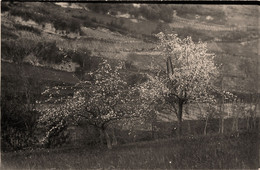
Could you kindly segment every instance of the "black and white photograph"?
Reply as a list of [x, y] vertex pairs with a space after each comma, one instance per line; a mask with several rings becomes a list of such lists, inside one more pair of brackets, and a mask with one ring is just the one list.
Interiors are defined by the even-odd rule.
[[1, 1], [1, 140], [1, 153], [0, 168], [4, 170], [23, 170], [49, 169], [54, 170], [105, 169], [260, 169], [260, 81], [260, 69], [259, 20], [260, 8], [256, 3], [239, 2], [217, 3], [186, 1], [114, 1], [110, 2], [76, 1], [14, 1]]

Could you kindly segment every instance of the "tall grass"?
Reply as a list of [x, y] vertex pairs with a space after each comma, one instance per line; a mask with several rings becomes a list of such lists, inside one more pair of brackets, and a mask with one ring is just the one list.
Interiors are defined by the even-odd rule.
[[256, 168], [258, 161], [258, 150], [256, 149], [258, 144], [258, 137], [256, 133], [243, 133], [238, 136], [234, 134], [230, 135], [215, 135], [199, 137], [187, 137], [179, 139], [162, 140], [124, 145], [108, 150], [100, 148], [70, 148], [47, 150], [30, 151], [15, 153], [2, 153], [2, 164], [4, 169], [48, 169], [52, 168], [61, 169], [78, 169], [101, 168], [132, 169], [154, 169], [158, 168], [163, 169], [182, 168], [193, 169], [212, 168], [216, 169], [231, 168], [239, 168], [243, 169], [248, 168]]

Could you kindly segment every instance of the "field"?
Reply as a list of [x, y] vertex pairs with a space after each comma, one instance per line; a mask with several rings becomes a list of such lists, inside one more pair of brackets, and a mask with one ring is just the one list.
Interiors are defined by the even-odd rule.
[[[56, 3], [20, 3], [1, 3], [2, 29], [2, 72], [1, 125], [2, 129], [1, 140], [1, 169], [175, 169], [223, 169], [227, 168], [244, 169], [259, 167], [259, 110], [258, 105], [260, 84], [256, 82], [260, 73], [258, 69], [259, 47], [258, 49], [259, 29], [257, 24], [258, 8], [253, 6], [191, 5], [172, 5], [172, 21], [150, 19], [142, 12], [132, 15], [136, 10], [129, 7], [129, 17], [123, 17], [124, 13], [112, 14], [113, 10], [104, 12], [89, 7], [82, 3], [68, 3], [68, 7], [62, 7]], [[120, 72], [130, 87], [146, 81], [146, 74], [152, 74], [156, 67], [166, 71], [166, 62], [165, 57], [157, 47], [159, 41], [153, 34], [160, 32], [177, 34], [181, 39], [191, 36], [194, 42], [206, 42], [208, 51], [216, 54], [214, 61], [218, 67], [221, 75], [215, 85], [220, 89], [234, 93], [241, 100], [233, 103], [224, 99], [211, 110], [206, 107], [207, 103], [187, 104], [183, 107], [182, 135], [178, 136], [178, 125], [177, 118], [171, 109], [162, 107], [157, 109], [156, 118], [149, 118], [144, 122], [137, 121], [125, 125], [123, 121], [108, 128], [107, 132], [113, 139], [117, 138], [118, 145], [109, 150], [105, 144], [110, 140], [102, 141], [102, 133], [97, 129], [83, 121], [78, 124], [68, 124], [63, 132], [68, 135], [67, 139], [58, 143], [64, 137], [57, 132], [57, 141], [52, 145], [43, 146], [40, 138], [45, 134], [43, 130], [47, 130], [47, 125], [42, 129], [36, 127], [40, 115], [34, 112], [34, 107], [45, 107], [54, 105], [51, 100], [46, 104], [36, 104], [50, 96], [54, 98], [72, 96], [79, 86], [62, 91], [56, 94], [40, 94], [48, 87], [61, 86], [65, 88], [75, 84], [82, 80], [92, 80], [91, 74], [97, 67], [102, 58], [107, 59], [112, 66], [119, 61], [125, 61], [125, 70]], [[144, 4], [151, 14], [159, 13], [161, 18], [161, 9], [166, 9], [153, 4]], [[50, 120], [53, 124], [57, 125], [56, 120]], [[56, 118], [52, 113], [50, 117]], [[162, 12], [169, 14], [166, 10]]]
[[242, 169], [253, 168], [257, 168], [258, 164], [258, 139], [258, 134], [246, 132], [240, 134], [212, 135], [208, 136], [186, 137], [178, 139], [170, 139], [136, 143], [123, 145], [116, 147], [111, 150], [107, 150], [103, 148], [88, 148], [90, 147], [71, 148], [71, 147], [48, 150], [23, 151], [14, 153], [2, 153], [2, 165], [3, 169], [94, 169], [98, 169], [102, 168], [109, 169], [154, 169], [158, 168], [162, 169], [183, 168], [189, 169], [214, 168], [218, 169], [229, 168], [238, 168]]

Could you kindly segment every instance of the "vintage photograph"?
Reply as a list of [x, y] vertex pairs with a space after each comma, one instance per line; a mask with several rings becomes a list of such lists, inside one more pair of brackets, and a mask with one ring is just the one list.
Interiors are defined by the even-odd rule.
[[1, 3], [1, 169], [62, 169], [225, 169], [258, 169], [260, 164], [259, 143], [260, 92], [259, 37], [260, 30], [259, 23], [260, 7], [255, 4], [222, 4], [146, 2], [28, 2], [6, 1]]

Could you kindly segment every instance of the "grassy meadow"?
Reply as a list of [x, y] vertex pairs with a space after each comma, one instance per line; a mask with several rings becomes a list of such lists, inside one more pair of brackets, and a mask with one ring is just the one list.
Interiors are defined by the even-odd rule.
[[51, 149], [40, 149], [32, 151], [21, 151], [13, 153], [2, 153], [2, 168], [5, 169], [102, 169], [166, 169], [180, 168], [191, 169], [206, 169], [210, 168], [219, 169], [240, 169], [257, 168], [258, 164], [258, 134], [256, 133], [245, 132], [238, 134], [213, 135], [192, 137], [183, 137], [179, 139], [164, 139], [153, 141], [143, 142], [121, 145], [117, 146], [110, 150], [101, 147], [97, 148], [85, 146], [77, 147], [71, 147]]

